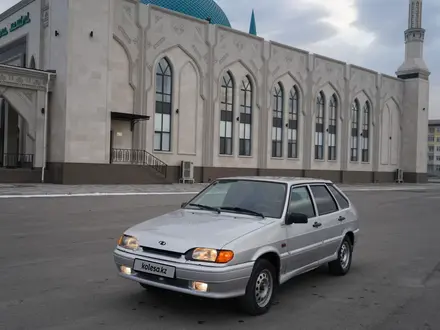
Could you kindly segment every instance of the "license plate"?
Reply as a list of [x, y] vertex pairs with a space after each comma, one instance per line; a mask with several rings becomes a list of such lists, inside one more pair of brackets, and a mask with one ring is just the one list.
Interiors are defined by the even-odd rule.
[[164, 277], [170, 278], [174, 278], [175, 272], [175, 267], [159, 264], [156, 263], [143, 260], [136, 259], [134, 265], [134, 270], [141, 272], [152, 274]]

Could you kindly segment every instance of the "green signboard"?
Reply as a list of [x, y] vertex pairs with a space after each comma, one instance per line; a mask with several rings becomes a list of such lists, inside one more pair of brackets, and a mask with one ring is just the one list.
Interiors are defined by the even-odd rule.
[[30, 23], [31, 21], [30, 15], [29, 11], [26, 15], [22, 15], [19, 19], [12, 23], [11, 23], [9, 27], [5, 27], [1, 28], [0, 26], [0, 39], [3, 37], [7, 36], [9, 33], [13, 32]]

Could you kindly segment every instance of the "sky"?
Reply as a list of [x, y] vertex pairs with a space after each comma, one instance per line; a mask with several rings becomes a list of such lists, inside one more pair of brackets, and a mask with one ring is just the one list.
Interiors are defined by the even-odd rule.
[[[272, 40], [306, 50], [315, 53], [334, 58], [394, 76], [397, 69], [404, 61], [404, 31], [407, 27], [408, 21], [408, 0], [238, 0], [217, 0], [229, 19], [233, 28], [248, 32], [252, 8], [256, 17], [258, 35], [268, 40]], [[423, 0], [423, 26], [426, 30], [425, 41], [425, 60], [431, 72], [430, 83], [431, 82], [429, 115], [431, 119], [440, 119], [440, 61], [435, 59], [440, 53], [440, 0]], [[0, 13], [19, 1], [15, 0], [0, 0]]]

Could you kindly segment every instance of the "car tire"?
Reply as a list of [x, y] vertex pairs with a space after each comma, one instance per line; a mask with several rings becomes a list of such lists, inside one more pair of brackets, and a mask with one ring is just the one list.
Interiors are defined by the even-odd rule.
[[349, 271], [352, 263], [353, 247], [350, 239], [346, 236], [342, 242], [341, 246], [338, 250], [338, 258], [335, 260], [329, 263], [329, 270], [331, 274], [338, 276], [342, 276], [346, 275]]
[[276, 270], [272, 263], [265, 259], [258, 259], [255, 264], [250, 278], [247, 285], [245, 294], [240, 301], [241, 307], [244, 312], [253, 316], [262, 315], [269, 311], [278, 285], [276, 273], [277, 274]]

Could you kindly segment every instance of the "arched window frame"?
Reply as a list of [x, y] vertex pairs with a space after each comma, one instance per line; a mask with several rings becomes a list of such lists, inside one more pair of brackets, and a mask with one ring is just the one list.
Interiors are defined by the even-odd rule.
[[351, 143], [351, 147], [350, 160], [353, 162], [357, 162], [359, 159], [359, 135], [360, 131], [359, 129], [360, 109], [360, 105], [358, 99], [355, 99], [353, 103], [352, 102], [351, 113], [351, 135], [350, 139]]
[[316, 104], [315, 127], [315, 160], [324, 160], [324, 135], [325, 129], [324, 131], [325, 117], [325, 94], [321, 91], [318, 95], [316, 99]]
[[335, 94], [333, 94], [330, 100], [329, 107], [329, 111], [328, 134], [328, 160], [333, 161], [337, 161], [337, 126], [338, 106], [338, 102], [337, 98]]
[[273, 94], [272, 98], [273, 104], [272, 110], [273, 114], [272, 127], [272, 157], [281, 158], [283, 157], [283, 140], [284, 106], [284, 91], [283, 87], [281, 83], [277, 83], [273, 89]]
[[154, 150], [161, 152], [171, 152], [172, 136], [172, 101], [173, 79], [173, 72], [169, 58], [163, 57], [158, 63], [156, 67], [156, 97], [155, 120]]
[[231, 72], [227, 71], [221, 78], [221, 84], [220, 117], [220, 155], [233, 155], [233, 148], [234, 126], [233, 121], [234, 113], [235, 85], [233, 77]]
[[288, 125], [288, 158], [295, 159], [299, 157], [298, 152], [298, 137], [299, 137], [298, 133], [299, 125], [298, 126], [299, 118], [299, 93], [298, 89], [295, 85], [289, 92]]
[[239, 156], [252, 156], [252, 134], [253, 108], [252, 104], [253, 100], [253, 87], [250, 78], [247, 76], [242, 80], [240, 92], [240, 114], [239, 141]]
[[369, 154], [370, 138], [369, 140], [370, 134], [370, 125], [371, 107], [369, 101], [366, 101], [363, 108], [362, 135], [361, 133], [362, 155], [362, 162], [367, 163], [369, 162]]

